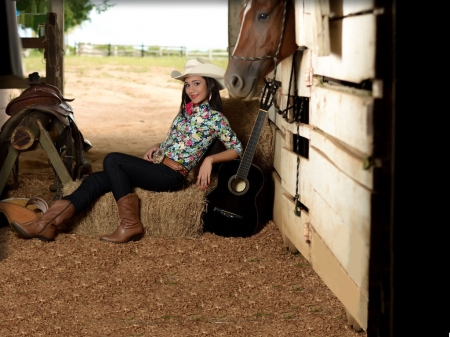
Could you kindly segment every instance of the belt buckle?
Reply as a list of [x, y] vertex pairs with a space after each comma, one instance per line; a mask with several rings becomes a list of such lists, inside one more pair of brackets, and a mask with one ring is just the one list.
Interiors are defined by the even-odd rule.
[[163, 162], [165, 156], [164, 153], [162, 149], [159, 149], [152, 154], [152, 159], [155, 164], [159, 164]]

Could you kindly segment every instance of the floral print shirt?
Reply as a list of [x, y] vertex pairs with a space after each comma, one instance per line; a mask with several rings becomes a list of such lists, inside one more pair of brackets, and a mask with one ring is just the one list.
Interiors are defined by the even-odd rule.
[[178, 113], [174, 120], [165, 140], [161, 143], [160, 147], [164, 152], [165, 156], [180, 163], [189, 171], [197, 164], [211, 144], [216, 138], [220, 140], [227, 149], [234, 149], [241, 157], [242, 153], [242, 145], [235, 133], [231, 128], [227, 118], [220, 112], [211, 109], [209, 103], [204, 103], [194, 108], [192, 114], [188, 115], [185, 111]]

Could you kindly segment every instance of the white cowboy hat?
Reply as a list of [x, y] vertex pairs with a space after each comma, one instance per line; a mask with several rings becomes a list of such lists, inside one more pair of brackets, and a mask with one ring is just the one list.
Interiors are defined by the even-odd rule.
[[176, 70], [171, 71], [171, 77], [178, 80], [183, 81], [186, 77], [195, 76], [201, 76], [210, 77], [216, 80], [219, 91], [225, 88], [224, 82], [224, 78], [225, 70], [218, 66], [213, 64], [206, 59], [198, 58], [192, 58], [186, 60], [183, 74]]

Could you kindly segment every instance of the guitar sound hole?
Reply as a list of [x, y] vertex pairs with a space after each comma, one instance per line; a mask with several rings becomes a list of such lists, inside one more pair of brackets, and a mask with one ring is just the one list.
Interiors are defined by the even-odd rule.
[[228, 183], [229, 190], [234, 194], [239, 195], [245, 194], [248, 190], [249, 187], [248, 180], [239, 178], [235, 177], [237, 176], [232, 176], [234, 177], [231, 177]]

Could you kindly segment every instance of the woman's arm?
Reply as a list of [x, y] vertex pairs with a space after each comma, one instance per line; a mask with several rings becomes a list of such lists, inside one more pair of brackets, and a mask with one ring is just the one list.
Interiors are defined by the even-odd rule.
[[218, 163], [229, 161], [238, 158], [239, 154], [235, 150], [231, 149], [230, 150], [226, 150], [222, 152], [211, 155], [205, 158], [204, 159], [199, 171], [197, 179], [196, 184], [200, 189], [205, 189], [210, 183], [212, 168], [213, 164]]

